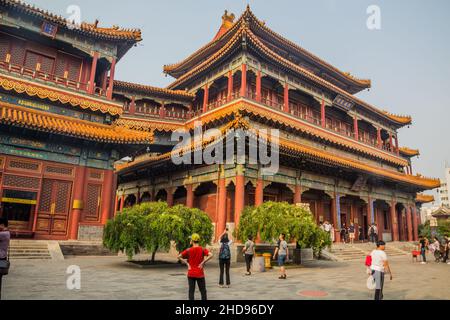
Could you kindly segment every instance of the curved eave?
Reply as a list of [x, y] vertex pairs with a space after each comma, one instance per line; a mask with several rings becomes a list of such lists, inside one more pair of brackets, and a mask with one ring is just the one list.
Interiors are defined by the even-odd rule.
[[93, 111], [99, 111], [103, 113], [108, 113], [112, 115], [121, 115], [123, 111], [122, 106], [118, 104], [108, 103], [107, 101], [103, 101], [92, 98], [86, 94], [79, 94], [79, 95], [47, 86], [24, 80], [20, 80], [0, 74], [0, 87], [8, 91], [14, 91], [20, 94], [24, 93], [31, 97], [37, 97], [41, 99], [48, 99], [53, 102], [57, 101], [63, 104], [68, 104], [74, 107], [79, 107], [83, 109], [89, 109]]
[[421, 204], [429, 203], [433, 202], [435, 200], [433, 195], [429, 195], [418, 193], [416, 196], [416, 200], [415, 198], [416, 203], [423, 203]]
[[[214, 53], [222, 47], [227, 44], [228, 40], [236, 30], [240, 29], [243, 16], [241, 16], [238, 21], [236, 21], [230, 29], [229, 29], [218, 38], [211, 41], [180, 62], [173, 64], [165, 65], [163, 68], [164, 73], [168, 74], [176, 79], [180, 77], [186, 73], [190, 66], [203, 59], [209, 54]], [[223, 45], [219, 44], [223, 43]]]
[[267, 35], [283, 45], [288, 48], [292, 50], [301, 56], [305, 57], [310, 60], [323, 67], [327, 70], [331, 72], [331, 75], [336, 76], [341, 80], [345, 80], [349, 84], [358, 87], [359, 91], [353, 92], [355, 93], [365, 89], [371, 88], [371, 79], [361, 79], [354, 77], [347, 72], [343, 72], [329, 63], [323, 60], [300, 46], [286, 38], [266, 26], [264, 22], [260, 21], [253, 13], [248, 5], [246, 12], [250, 16], [252, 20], [259, 29]]
[[155, 96], [162, 96], [170, 98], [178, 99], [189, 101], [193, 100], [195, 97], [195, 95], [185, 91], [179, 90], [173, 90], [146, 85], [128, 82], [118, 80], [114, 80], [114, 91], [128, 92], [131, 91], [138, 92], [144, 95]]
[[399, 150], [400, 154], [402, 155], [410, 158], [415, 156], [419, 156], [420, 155], [420, 151], [418, 150], [412, 149], [405, 147], [400, 147]]
[[119, 125], [106, 125], [73, 118], [66, 116], [49, 113], [18, 106], [8, 103], [0, 102], [0, 122], [6, 125], [63, 135], [76, 138], [100, 142], [116, 144], [145, 144], [152, 143], [153, 137], [151, 134], [128, 129]]
[[116, 124], [133, 130], [152, 132], [154, 131], [167, 132], [172, 132], [176, 130], [184, 127], [183, 123], [179, 123], [167, 122], [159, 120], [147, 119], [137, 118], [125, 115], [116, 120]]
[[[370, 165], [362, 161], [334, 154], [333, 153], [310, 146], [304, 145], [282, 138], [280, 138], [278, 143], [282, 152], [286, 152], [293, 156], [305, 156], [329, 165], [361, 171], [372, 175], [379, 176], [392, 181], [402, 183], [413, 186], [420, 190], [434, 189], [440, 185], [439, 179], [426, 178], [419, 175], [414, 176], [405, 174], [400, 172], [386, 169]], [[171, 160], [171, 156], [173, 152], [178, 152], [182, 149], [174, 149], [176, 150], [156, 156], [152, 156], [138, 161], [117, 166], [116, 169], [119, 174], [125, 174], [141, 168], [159, 163], [163, 163]], [[194, 150], [203, 149], [211, 143], [217, 142], [214, 140], [211, 142], [203, 142], [184, 147], [183, 150]], [[229, 124], [222, 127], [221, 132], [233, 126], [231, 121]], [[270, 137], [266, 136], [264, 137], [270, 141]], [[243, 120], [237, 120], [238, 122]]]

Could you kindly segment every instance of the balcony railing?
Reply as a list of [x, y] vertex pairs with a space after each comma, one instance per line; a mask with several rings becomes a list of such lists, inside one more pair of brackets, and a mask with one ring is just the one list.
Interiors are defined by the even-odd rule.
[[[289, 113], [295, 117], [317, 126], [322, 127], [321, 119], [317, 116], [291, 108], [290, 109]], [[354, 139], [355, 135], [354, 131], [347, 128], [340, 127], [327, 124], [325, 129], [346, 137]], [[269, 107], [279, 111], [284, 111], [284, 104], [267, 98], [261, 97], [261, 103]], [[378, 144], [376, 137], [368, 137], [361, 133], [358, 137], [358, 141], [377, 148]], [[226, 98], [210, 101], [208, 105], [208, 111], [219, 107], [229, 102]], [[247, 91], [246, 99], [256, 100], [256, 92], [252, 91]], [[240, 91], [233, 91], [231, 96], [233, 101], [241, 97]], [[202, 115], [202, 108], [199, 108], [196, 112], [192, 112], [192, 117], [196, 117]], [[392, 152], [389, 146], [383, 144], [382, 150], [392, 153]]]
[[[45, 73], [40, 71], [27, 68], [23, 66], [16, 65], [5, 62], [0, 61], [0, 71], [10, 74], [19, 75], [26, 78], [32, 79], [36, 79], [42, 81], [46, 84], [55, 85], [63, 87], [79, 92], [86, 94], [89, 87], [89, 83], [84, 83], [71, 80], [63, 77], [59, 77], [55, 75], [49, 73]], [[106, 96], [106, 91], [99, 87], [94, 86], [94, 94], [98, 96]]]

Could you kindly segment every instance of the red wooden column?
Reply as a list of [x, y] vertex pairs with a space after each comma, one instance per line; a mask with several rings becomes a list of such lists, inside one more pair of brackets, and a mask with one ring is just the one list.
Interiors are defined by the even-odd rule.
[[115, 70], [116, 62], [116, 58], [113, 58], [111, 66], [109, 80], [109, 84], [107, 92], [107, 99], [112, 100], [113, 89], [114, 83]]
[[121, 211], [119, 212], [123, 211], [125, 199], [125, 195], [123, 194], [122, 193], [120, 205], [119, 211]]
[[338, 201], [336, 191], [334, 194], [334, 197], [331, 202], [331, 218], [332, 222], [335, 232], [335, 242], [338, 243], [341, 241], [340, 236], [340, 229], [339, 231], [340, 226], [338, 224], [338, 219], [337, 206], [336, 202]]
[[216, 236], [216, 240], [218, 240], [218, 236], [225, 230], [226, 224], [227, 215], [226, 212], [226, 195], [227, 197], [226, 188], [226, 184], [224, 172], [220, 172], [220, 178], [218, 179], [217, 196], [217, 209], [216, 207], [217, 212], [216, 217], [217, 215]]
[[284, 86], [284, 112], [288, 113], [290, 112], [289, 101], [289, 86], [287, 82], [286, 82]]
[[72, 216], [71, 221], [70, 229], [69, 240], [78, 240], [78, 228], [81, 217], [82, 212], [84, 205], [84, 190], [86, 183], [86, 174], [87, 168], [84, 166], [78, 166], [75, 170], [75, 179], [73, 189], [74, 187], [73, 194], [73, 200], [71, 216]]
[[172, 207], [174, 203], [174, 197], [173, 192], [174, 192], [173, 188], [170, 188], [166, 190], [167, 194], [167, 205], [170, 207]]
[[391, 203], [390, 213], [391, 213], [392, 239], [393, 241], [397, 241], [399, 240], [398, 225], [396, 207], [396, 203], [397, 202], [393, 201]]
[[116, 216], [117, 212], [117, 208], [119, 199], [118, 195], [115, 195], [114, 207], [113, 209], [114, 217]]
[[255, 206], [257, 207], [263, 204], [264, 197], [263, 192], [264, 194], [264, 182], [262, 178], [258, 178], [257, 183], [256, 181], [255, 196]]
[[236, 176], [235, 197], [235, 219], [234, 219], [236, 231], [239, 224], [240, 216], [244, 207], [245, 201], [244, 203], [245, 183], [244, 170], [242, 165], [238, 165], [236, 169]]
[[98, 56], [99, 58], [99, 54], [98, 52], [94, 52], [91, 67], [89, 82], [88, 91], [89, 94], [93, 94], [94, 93], [95, 85], [95, 78], [97, 66]]
[[373, 220], [374, 221], [375, 221], [374, 216], [374, 204], [372, 199], [370, 195], [368, 196], [367, 213], [367, 221], [368, 225], [371, 225]]
[[256, 100], [257, 102], [261, 102], [261, 80], [262, 82], [261, 75], [261, 71], [258, 70], [256, 78]]
[[114, 171], [112, 170], [108, 170], [104, 172], [104, 177], [102, 197], [101, 214], [101, 222], [104, 226], [108, 220], [111, 216], [111, 203], [113, 200], [115, 188], [114, 181]]
[[209, 87], [207, 83], [204, 88], [204, 96], [202, 112], [205, 113], [208, 111], [209, 94]]
[[413, 241], [413, 231], [412, 222], [411, 209], [408, 205], [406, 208], [407, 222], [408, 238], [407, 238], [409, 242]]
[[227, 100], [229, 103], [233, 98], [232, 99], [233, 88], [233, 74], [231, 70], [228, 73], [228, 77]]
[[129, 113], [131, 114], [135, 114], [136, 110], [135, 96], [132, 96], [131, 101], [129, 107]]
[[302, 193], [302, 189], [301, 185], [297, 183], [295, 186], [294, 199], [293, 198], [294, 204], [301, 203]]
[[380, 148], [381, 150], [382, 146], [381, 132], [381, 128], [377, 128], [377, 144], [378, 148]]
[[398, 156], [399, 154], [399, 148], [398, 137], [396, 134], [395, 139], [395, 151], [397, 154]]
[[354, 138], [355, 140], [359, 140], [359, 134], [358, 119], [356, 115], [354, 117]]
[[161, 104], [160, 111], [159, 109], [160, 113], [160, 118], [163, 119], [165, 118], [166, 113], [165, 109], [165, 105], [163, 101]]
[[419, 239], [418, 232], [418, 227], [419, 223], [417, 215], [417, 209], [415, 205], [412, 208], [411, 212], [412, 216], [413, 237], [413, 240], [416, 241]]
[[321, 104], [321, 125], [324, 129], [326, 126], [326, 114], [325, 103], [324, 99], [322, 99]]
[[241, 83], [240, 96], [242, 97], [246, 97], [247, 95], [247, 67], [245, 63], [243, 64], [242, 65]]
[[185, 186], [187, 191], [186, 202], [186, 207], [191, 208], [193, 208], [194, 204], [194, 198], [193, 185], [191, 184], [189, 184]]

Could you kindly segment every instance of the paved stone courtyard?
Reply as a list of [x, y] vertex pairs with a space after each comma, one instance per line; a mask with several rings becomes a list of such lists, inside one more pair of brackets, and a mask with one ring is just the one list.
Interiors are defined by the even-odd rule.
[[[186, 299], [187, 293], [186, 269], [182, 266], [151, 268], [142, 268], [133, 266], [126, 262], [124, 257], [77, 257], [59, 261], [43, 261], [17, 260], [13, 262], [10, 274], [3, 279], [2, 299], [130, 299], [134, 300], [143, 299]], [[231, 273], [232, 286], [228, 289], [222, 289], [217, 286], [219, 269], [216, 262], [212, 260], [206, 268], [208, 297], [213, 300], [246, 299], [327, 299], [364, 300], [372, 299], [372, 292], [365, 287], [367, 277], [363, 262], [334, 262], [321, 260], [311, 262], [302, 267], [288, 269], [288, 280], [278, 280], [278, 269], [262, 273], [255, 273], [249, 277], [244, 275], [245, 271], [243, 263], [232, 266]], [[385, 299], [450, 299], [450, 265], [431, 262], [426, 265], [411, 262], [410, 257], [392, 257], [391, 264], [394, 274], [394, 281], [386, 280], [385, 291]], [[81, 269], [81, 290], [70, 290], [66, 289], [67, 269], [71, 265], [78, 265]], [[317, 298], [299, 295], [303, 291], [312, 291], [323, 296]], [[159, 259], [174, 259], [167, 255], [158, 255]], [[196, 298], [200, 298], [197, 290]]]

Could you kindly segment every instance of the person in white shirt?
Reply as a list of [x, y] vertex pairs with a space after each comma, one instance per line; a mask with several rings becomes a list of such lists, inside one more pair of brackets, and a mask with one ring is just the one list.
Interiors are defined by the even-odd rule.
[[377, 248], [371, 252], [371, 257], [372, 261], [370, 269], [372, 270], [372, 274], [375, 280], [376, 285], [375, 296], [375, 300], [383, 300], [383, 296], [384, 276], [387, 271], [390, 275], [390, 280], [394, 279], [393, 278], [386, 253], [385, 252], [385, 241], [377, 241]]

